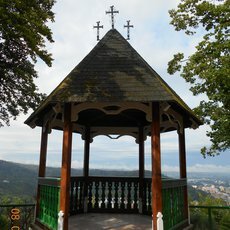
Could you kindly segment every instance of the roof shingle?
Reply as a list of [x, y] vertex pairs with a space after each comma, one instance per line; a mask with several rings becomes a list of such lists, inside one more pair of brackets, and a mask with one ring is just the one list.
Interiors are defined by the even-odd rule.
[[69, 102], [139, 102], [168, 101], [172, 101], [178, 104], [184, 110], [194, 117], [196, 117], [191, 110], [183, 101], [167, 84], [148, 64], [137, 52], [123, 37], [117, 30], [112, 29], [104, 36], [87, 56], [75, 67], [59, 85], [47, 98], [31, 116], [33, 117], [50, 104], [58, 102], [64, 103]]

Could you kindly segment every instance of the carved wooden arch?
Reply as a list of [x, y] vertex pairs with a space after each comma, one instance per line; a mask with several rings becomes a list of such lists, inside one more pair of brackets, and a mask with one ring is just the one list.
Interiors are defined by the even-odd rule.
[[146, 115], [146, 120], [150, 122], [152, 121], [151, 112], [152, 107], [151, 103], [130, 102], [107, 102], [103, 103], [99, 102], [88, 102], [84, 103], [77, 103], [72, 105], [72, 112], [71, 117], [72, 121], [77, 121], [78, 119], [78, 114], [82, 111], [89, 109], [97, 109], [103, 112], [108, 115], [116, 115], [120, 114], [123, 111], [130, 109], [136, 109], [141, 111], [145, 113]]
[[[128, 102], [100, 103], [89, 102], [85, 103], [72, 103], [72, 109], [71, 118], [72, 122], [78, 120], [78, 114], [82, 111], [89, 109], [97, 109], [107, 114], [112, 115], [116, 115], [126, 110], [130, 109], [134, 109], [139, 110], [145, 113], [147, 121], [151, 122], [152, 118], [152, 103]], [[171, 105], [166, 102], [161, 102], [160, 105], [161, 127], [161, 131], [164, 132], [168, 130], [169, 128], [173, 128], [181, 133], [183, 128], [183, 118], [181, 114], [172, 109]], [[48, 129], [49, 134], [53, 127], [59, 127], [61, 130], [63, 127], [63, 107], [59, 102], [45, 115], [43, 122], [43, 126], [46, 126]], [[99, 135], [107, 135], [111, 134], [120, 135], [128, 135], [132, 136], [136, 138], [136, 142], [139, 143], [138, 136], [138, 127], [133, 127], [132, 130], [130, 129], [120, 127], [114, 128], [114, 130], [109, 129], [105, 130], [105, 128], [101, 127], [92, 128], [91, 135], [91, 143], [93, 138]], [[73, 123], [73, 130], [77, 130], [82, 134], [82, 138], [84, 141], [84, 126], [78, 125], [80, 124]], [[148, 134], [150, 130], [147, 125], [144, 129], [144, 139], [146, 140]], [[56, 119], [58, 114], [62, 114], [62, 120]], [[165, 115], [167, 116], [169, 120], [163, 121], [162, 116]], [[193, 120], [193, 124], [195, 123]], [[194, 128], [196, 128], [194, 124]]]

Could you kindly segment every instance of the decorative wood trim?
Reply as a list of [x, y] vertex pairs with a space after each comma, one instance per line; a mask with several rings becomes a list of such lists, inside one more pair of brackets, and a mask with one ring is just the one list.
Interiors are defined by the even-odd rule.
[[191, 127], [192, 129], [196, 129], [200, 126], [196, 123], [198, 122], [193, 121], [195, 120], [191, 118], [188, 120], [190, 120], [192, 124]]
[[183, 116], [174, 110], [171, 106], [171, 105], [166, 102], [162, 102], [160, 105], [160, 113], [162, 118], [162, 115], [166, 115], [168, 117], [168, 121], [163, 122], [162, 120], [161, 122], [161, 126], [163, 129], [163, 131], [166, 131], [167, 129], [172, 127], [182, 132], [183, 126]]
[[138, 142], [138, 127], [91, 127], [91, 140], [95, 137], [99, 135], [116, 135], [123, 136], [128, 135], [133, 137], [137, 140], [135, 141]]
[[72, 113], [71, 118], [72, 121], [77, 121], [79, 112], [89, 109], [96, 109], [100, 110], [106, 114], [111, 115], [116, 115], [122, 112], [123, 111], [130, 109], [136, 109], [144, 112], [145, 114], [146, 112], [146, 120], [150, 122], [152, 121], [151, 112], [151, 103], [131, 102], [111, 102], [107, 103], [93, 102], [90, 102], [86, 103], [78, 103], [73, 105]]
[[[141, 111], [146, 114], [146, 120], [150, 122], [152, 121], [151, 115], [152, 105], [151, 103], [129, 102], [125, 102], [115, 103], [117, 102], [109, 103], [92, 103], [78, 103], [72, 104], [71, 121], [77, 121], [78, 117], [78, 113], [84, 110], [89, 109], [97, 109], [107, 114], [111, 114], [116, 115], [128, 109], [136, 109]], [[164, 132], [171, 128], [175, 129], [175, 130], [179, 129], [181, 133], [181, 129], [183, 121], [182, 115], [172, 109], [170, 104], [166, 102], [160, 102], [160, 109], [161, 123], [160, 121], [161, 132]], [[92, 142], [94, 137], [100, 135], [128, 135], [132, 136], [136, 138], [136, 142], [139, 144], [138, 127], [91, 127], [91, 138], [90, 142]], [[63, 106], [58, 102], [47, 114], [44, 119], [44, 124], [48, 126], [49, 133], [53, 127], [63, 129], [64, 124], [63, 119], [64, 119], [63, 110]], [[82, 135], [82, 139], [85, 139], [85, 127], [76, 123], [73, 123], [73, 131], [77, 130]], [[147, 136], [151, 131], [150, 125], [144, 127], [144, 140]], [[163, 114], [167, 116], [169, 120], [163, 121], [162, 119]], [[56, 119], [58, 114], [62, 114], [62, 119]]]

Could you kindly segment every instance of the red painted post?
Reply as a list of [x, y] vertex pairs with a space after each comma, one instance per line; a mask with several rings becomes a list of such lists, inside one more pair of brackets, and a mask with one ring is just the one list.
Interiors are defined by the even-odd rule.
[[69, 104], [65, 104], [64, 111], [64, 118], [63, 139], [62, 160], [61, 176], [60, 195], [60, 211], [64, 211], [64, 223], [63, 221], [64, 230], [68, 230], [68, 225], [69, 205], [69, 198], [70, 194], [69, 193], [70, 187], [70, 183], [71, 163], [72, 141], [72, 133], [71, 112], [71, 104], [67, 103]]
[[157, 213], [160, 212], [162, 213], [162, 189], [161, 168], [161, 161], [160, 140], [160, 113], [159, 102], [153, 102], [152, 107], [152, 115], [151, 136], [151, 140], [152, 168], [152, 210], [153, 230], [157, 230]]

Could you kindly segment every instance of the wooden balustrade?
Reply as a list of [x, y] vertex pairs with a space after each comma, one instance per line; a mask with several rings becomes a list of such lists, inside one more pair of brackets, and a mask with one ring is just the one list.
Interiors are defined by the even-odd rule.
[[[138, 213], [138, 198], [139, 200], [138, 178], [132, 178], [110, 177], [88, 177], [87, 184], [88, 182], [87, 197], [87, 210], [90, 212], [117, 212]], [[83, 184], [83, 177], [73, 177], [71, 179], [71, 191], [76, 190], [78, 195], [72, 195], [72, 201], [74, 201], [74, 205], [71, 206], [70, 214], [72, 214], [83, 211], [83, 206], [85, 198], [82, 193], [84, 185]], [[76, 188], [72, 188], [73, 184]]]
[[[95, 177], [89, 176], [86, 182], [84, 177], [71, 177], [70, 196], [70, 209], [69, 211], [70, 215], [86, 212], [102, 212], [133, 213], [139, 213], [140, 206], [142, 202], [142, 213], [152, 215], [151, 200], [151, 178], [145, 178], [143, 182], [143, 195], [141, 203], [139, 203], [139, 178], [113, 177]], [[162, 179], [163, 213], [164, 229], [169, 229], [176, 226], [179, 228], [188, 221], [185, 216], [184, 211], [184, 201], [183, 199], [184, 189], [186, 189], [187, 183], [185, 179], [173, 180], [175, 179]], [[59, 195], [60, 179], [56, 178], [39, 178], [40, 197], [39, 210], [37, 217], [39, 221], [45, 225], [54, 229], [57, 227], [57, 217], [59, 210]]]
[[150, 178], [144, 178], [143, 187], [143, 214], [147, 214], [151, 215], [152, 214], [151, 199], [151, 187], [152, 179]]
[[[84, 184], [84, 177], [71, 177], [71, 188], [70, 195], [71, 199], [70, 210], [70, 214], [82, 213], [84, 209], [84, 200], [87, 200], [87, 208], [88, 212], [108, 212], [131, 213], [138, 213], [139, 207], [139, 178], [111, 177], [88, 177], [87, 184]], [[183, 209], [184, 204], [183, 197], [183, 192], [187, 184], [185, 179], [181, 179], [177, 180], [173, 179], [162, 179], [163, 205], [163, 216], [165, 226], [173, 226], [184, 221], [185, 219]], [[152, 215], [151, 198], [151, 178], [144, 178], [143, 188], [142, 209], [144, 214]], [[87, 186], [87, 191], [84, 196], [84, 186]]]
[[78, 213], [82, 213], [84, 209], [84, 186], [86, 186], [86, 183], [84, 183], [84, 177], [71, 177], [71, 179], [70, 184], [71, 182], [70, 191], [70, 215], [73, 215]]

